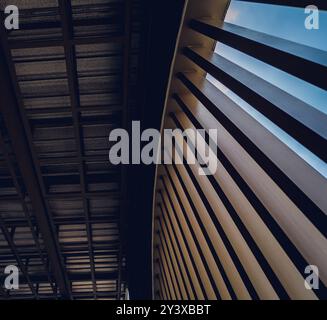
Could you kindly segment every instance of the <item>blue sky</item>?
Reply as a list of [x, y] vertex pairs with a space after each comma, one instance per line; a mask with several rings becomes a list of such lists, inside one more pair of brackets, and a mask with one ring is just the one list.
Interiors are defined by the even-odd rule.
[[[238, 1], [232, 1], [226, 17], [225, 21], [231, 23], [269, 34], [289, 40], [318, 48], [327, 52], [327, 11], [320, 11], [319, 22], [320, 20], [320, 29], [307, 30], [304, 26], [304, 21], [307, 16], [301, 8], [288, 7], [253, 3], [249, 3]], [[291, 76], [286, 73], [230, 48], [222, 44], [218, 44], [216, 51], [223, 56], [238, 64], [284, 90], [299, 98], [309, 104], [321, 111], [327, 114], [327, 92], [295, 77]]]
[[[237, 1], [232, 0], [225, 21], [231, 23], [254, 30], [272, 35], [326, 51], [327, 51], [327, 11], [320, 11], [319, 18], [319, 29], [307, 30], [304, 25], [305, 18], [307, 17], [303, 9], [290, 7], [252, 3]], [[306, 102], [312, 107], [317, 109], [327, 114], [327, 92], [306, 82], [268, 65], [218, 42], [216, 52], [228, 59], [296, 97]], [[212, 82], [227, 95], [236, 102], [247, 112], [303, 158], [307, 162], [324, 176], [327, 177], [327, 167], [325, 163], [287, 134], [224, 86], [209, 75], [208, 79]]]
[[262, 32], [300, 43], [326, 51], [327, 51], [327, 12], [321, 10], [319, 16], [320, 28], [317, 30], [313, 29], [308, 31], [304, 26], [304, 21], [307, 16], [304, 12], [304, 8], [287, 7], [283, 6], [254, 3], [249, 3], [238, 1], [232, 1], [226, 17], [226, 21], [235, 24], [254, 30]]

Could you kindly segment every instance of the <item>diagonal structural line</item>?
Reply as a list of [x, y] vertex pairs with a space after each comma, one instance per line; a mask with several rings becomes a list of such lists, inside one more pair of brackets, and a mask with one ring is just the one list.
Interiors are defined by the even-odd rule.
[[83, 206], [85, 217], [86, 230], [87, 234], [89, 256], [94, 299], [97, 299], [97, 291], [95, 273], [95, 269], [94, 256], [92, 244], [92, 230], [90, 221], [89, 204], [86, 195], [87, 191], [86, 184], [85, 164], [83, 158], [84, 154], [83, 149], [83, 135], [80, 124], [80, 114], [79, 110], [80, 106], [80, 99], [77, 69], [75, 47], [73, 44], [74, 32], [73, 27], [72, 8], [70, 0], [59, 0], [59, 7], [62, 25], [67, 74], [70, 93], [70, 98], [72, 111], [73, 123], [75, 137], [79, 163], [79, 167], [81, 191], [83, 198]]
[[30, 278], [25, 265], [21, 259], [19, 253], [15, 244], [13, 238], [5, 224], [5, 223], [0, 213], [0, 228], [12, 252], [18, 264], [19, 268], [23, 274], [35, 298], [38, 298], [38, 296], [34, 286]]
[[18, 178], [16, 174], [15, 169], [11, 161], [10, 156], [6, 148], [5, 142], [1, 132], [0, 133], [0, 149], [2, 152], [6, 163], [13, 180], [16, 191], [18, 195], [19, 200], [21, 204], [30, 229], [39, 254], [41, 259], [42, 264], [47, 274], [48, 280], [51, 286], [54, 293], [56, 294], [56, 289], [54, 285], [50, 275], [50, 271], [45, 260], [44, 255], [42, 251], [39, 239], [35, 232], [34, 228], [29, 211], [24, 199], [25, 199], [24, 195], [19, 183]]
[[[31, 200], [38, 226], [42, 234], [54, 276], [63, 298], [71, 298], [71, 287], [65, 267], [62, 256], [57, 235], [56, 235], [49, 205], [45, 198], [46, 191], [40, 167], [39, 161], [36, 155], [33, 144], [33, 138], [30, 125], [25, 111], [24, 104], [20, 90], [15, 69], [10, 50], [8, 46], [8, 38], [4, 26], [0, 24], [0, 110], [11, 141], [13, 150], [16, 156], [17, 162], [28, 194]], [[0, 12], [0, 20], [3, 16]]]
[[[9, 296], [6, 290], [3, 288], [1, 282], [0, 284], [0, 294], [2, 298], [3, 296], [3, 299], [7, 299]], [[0, 281], [2, 280], [0, 277]]]

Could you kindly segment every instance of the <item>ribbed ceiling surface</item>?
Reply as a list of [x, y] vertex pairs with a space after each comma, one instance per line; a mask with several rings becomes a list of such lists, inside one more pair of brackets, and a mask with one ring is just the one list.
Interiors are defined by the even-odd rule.
[[1, 128], [0, 185], [0, 270], [11, 264], [19, 266], [21, 278], [19, 291], [0, 290], [1, 298], [18, 299], [39, 298], [110, 299], [123, 298], [125, 290], [125, 260], [120, 233], [122, 188], [122, 168], [110, 166], [108, 159], [109, 142], [108, 137], [111, 130], [125, 125], [126, 114], [135, 107], [134, 95], [138, 65], [140, 21], [140, 10], [138, 1], [88, 0], [73, 0], [69, 9], [69, 1], [41, 0], [25, 1], [0, 1], [1, 5], [16, 4], [20, 10], [20, 29], [8, 32], [1, 39], [3, 49], [10, 53], [6, 57], [11, 77], [3, 80], [17, 84], [14, 91], [24, 132], [28, 142], [28, 148], [33, 160], [34, 176], [40, 188], [47, 221], [57, 247], [56, 255], [62, 258], [63, 270], [68, 282], [67, 292], [62, 292], [49, 254], [51, 250], [43, 236], [39, 219], [23, 174], [21, 161], [17, 161], [18, 155], [13, 146], [16, 141], [4, 116], [0, 113]]

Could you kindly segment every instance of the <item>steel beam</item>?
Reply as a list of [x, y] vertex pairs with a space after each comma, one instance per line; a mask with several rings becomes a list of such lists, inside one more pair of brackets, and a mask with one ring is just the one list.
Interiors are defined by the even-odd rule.
[[3, 220], [1, 214], [0, 217], [0, 228], [11, 250], [13, 255], [17, 262], [18, 266], [24, 277], [31, 291], [35, 298], [37, 298], [37, 293], [35, 288], [31, 280], [26, 267], [22, 260], [16, 247], [13, 239], [11, 234], [10, 233]]
[[62, 259], [57, 237], [54, 230], [51, 216], [44, 198], [43, 197], [42, 183], [43, 183], [36, 161], [36, 157], [33, 150], [31, 133], [27, 119], [23, 117], [23, 112], [24, 106], [21, 98], [17, 80], [9, 48], [5, 29], [3, 25], [0, 28], [1, 41], [0, 52], [0, 110], [11, 141], [13, 150], [16, 156], [18, 165], [34, 210], [38, 225], [42, 234], [55, 278], [63, 297], [71, 298], [71, 290], [70, 285]]
[[[101, 281], [108, 281], [117, 279], [117, 275], [118, 276], [116, 271], [110, 271], [106, 272], [98, 272], [96, 275], [96, 280]], [[89, 280], [89, 273], [84, 272], [82, 273], [74, 273], [68, 274], [70, 281], [79, 282], [85, 281], [88, 282]], [[34, 274], [30, 275], [31, 282], [32, 281], [36, 283], [43, 283], [47, 282], [47, 275], [45, 274]], [[24, 281], [24, 277], [20, 277], [20, 282], [21, 284], [25, 283]]]
[[[59, 39], [57, 40], [38, 40], [28, 41], [24, 40], [16, 41], [10, 41], [9, 45], [11, 49], [22, 49], [35, 48], [54, 47], [58, 47], [63, 45], [63, 41]], [[71, 42], [72, 45], [85, 45], [94, 44], [117, 43], [123, 43], [124, 37], [117, 35], [112, 36], [104, 37], [96, 37], [82, 38], [72, 39]]]
[[241, 2], [258, 3], [285, 6], [295, 7], [304, 8], [310, 5], [315, 5], [320, 9], [327, 10], [327, 2], [324, 0], [236, 0]]
[[36, 234], [29, 210], [25, 200], [25, 196], [24, 195], [21, 187], [14, 167], [11, 161], [10, 156], [6, 148], [6, 145], [1, 132], [0, 133], [0, 149], [2, 152], [13, 180], [15, 188], [25, 216], [33, 238], [43, 266], [48, 276], [48, 281], [52, 288], [54, 293], [56, 293], [51, 276], [50, 270], [47, 266], [44, 255], [42, 251], [38, 235]]
[[323, 89], [327, 91], [327, 65], [326, 52], [321, 50], [269, 35], [232, 24], [228, 23], [223, 23], [223, 25], [218, 27], [206, 22], [198, 20], [191, 20], [189, 24], [190, 28], [202, 34], [251, 56], [292, 75]]
[[94, 257], [92, 245], [92, 227], [90, 221], [89, 204], [86, 196], [87, 190], [85, 169], [85, 165], [83, 159], [84, 153], [83, 140], [83, 136], [80, 123], [81, 122], [80, 107], [80, 98], [77, 68], [75, 47], [72, 41], [74, 37], [72, 10], [71, 1], [63, 0], [59, 0], [59, 9], [61, 18], [64, 42], [64, 47], [69, 88], [70, 90], [70, 99], [72, 112], [74, 132], [79, 163], [79, 167], [81, 191], [83, 198], [83, 205], [85, 217], [85, 222], [87, 234], [88, 245], [93, 293], [94, 299], [97, 298], [96, 292], [97, 292]]
[[185, 56], [226, 86], [252, 106], [322, 159], [327, 161], [327, 129], [326, 125], [327, 121], [327, 116], [309, 105], [257, 76], [234, 63], [215, 53], [209, 55], [209, 58], [203, 50], [188, 48], [184, 48], [183, 52]]
[[[257, 163], [286, 194], [320, 232], [327, 237], [327, 223], [325, 214], [287, 175], [250, 139], [232, 121], [223, 111], [225, 108], [233, 108], [238, 109], [239, 107], [234, 101], [229, 98], [206, 79], [199, 85], [192, 76], [179, 72], [177, 77], [181, 82], [203, 105], [232, 136]], [[238, 116], [242, 117], [241, 112]]]

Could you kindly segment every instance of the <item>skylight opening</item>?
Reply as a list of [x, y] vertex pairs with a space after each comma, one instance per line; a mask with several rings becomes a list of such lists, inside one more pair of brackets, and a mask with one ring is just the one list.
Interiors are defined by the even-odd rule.
[[[319, 19], [320, 29], [306, 30], [304, 23], [307, 16], [303, 9], [299, 8], [253, 3], [242, 1], [236, 1], [232, 0], [226, 16], [225, 22], [233, 24], [256, 31], [315, 48], [320, 50], [327, 51], [327, 42], [325, 38], [324, 30], [327, 25], [327, 11], [319, 11]], [[231, 61], [236, 64], [306, 103], [311, 107], [316, 109], [323, 113], [327, 114], [327, 92], [322, 89], [308, 83], [274, 67], [228, 46], [218, 42], [215, 49], [216, 53]], [[327, 178], [327, 168], [325, 162], [323, 161], [260, 113], [233, 92], [218, 81], [208, 74], [207, 79], [236, 103], [244, 110], [272, 133], [305, 161], [322, 175]]]

